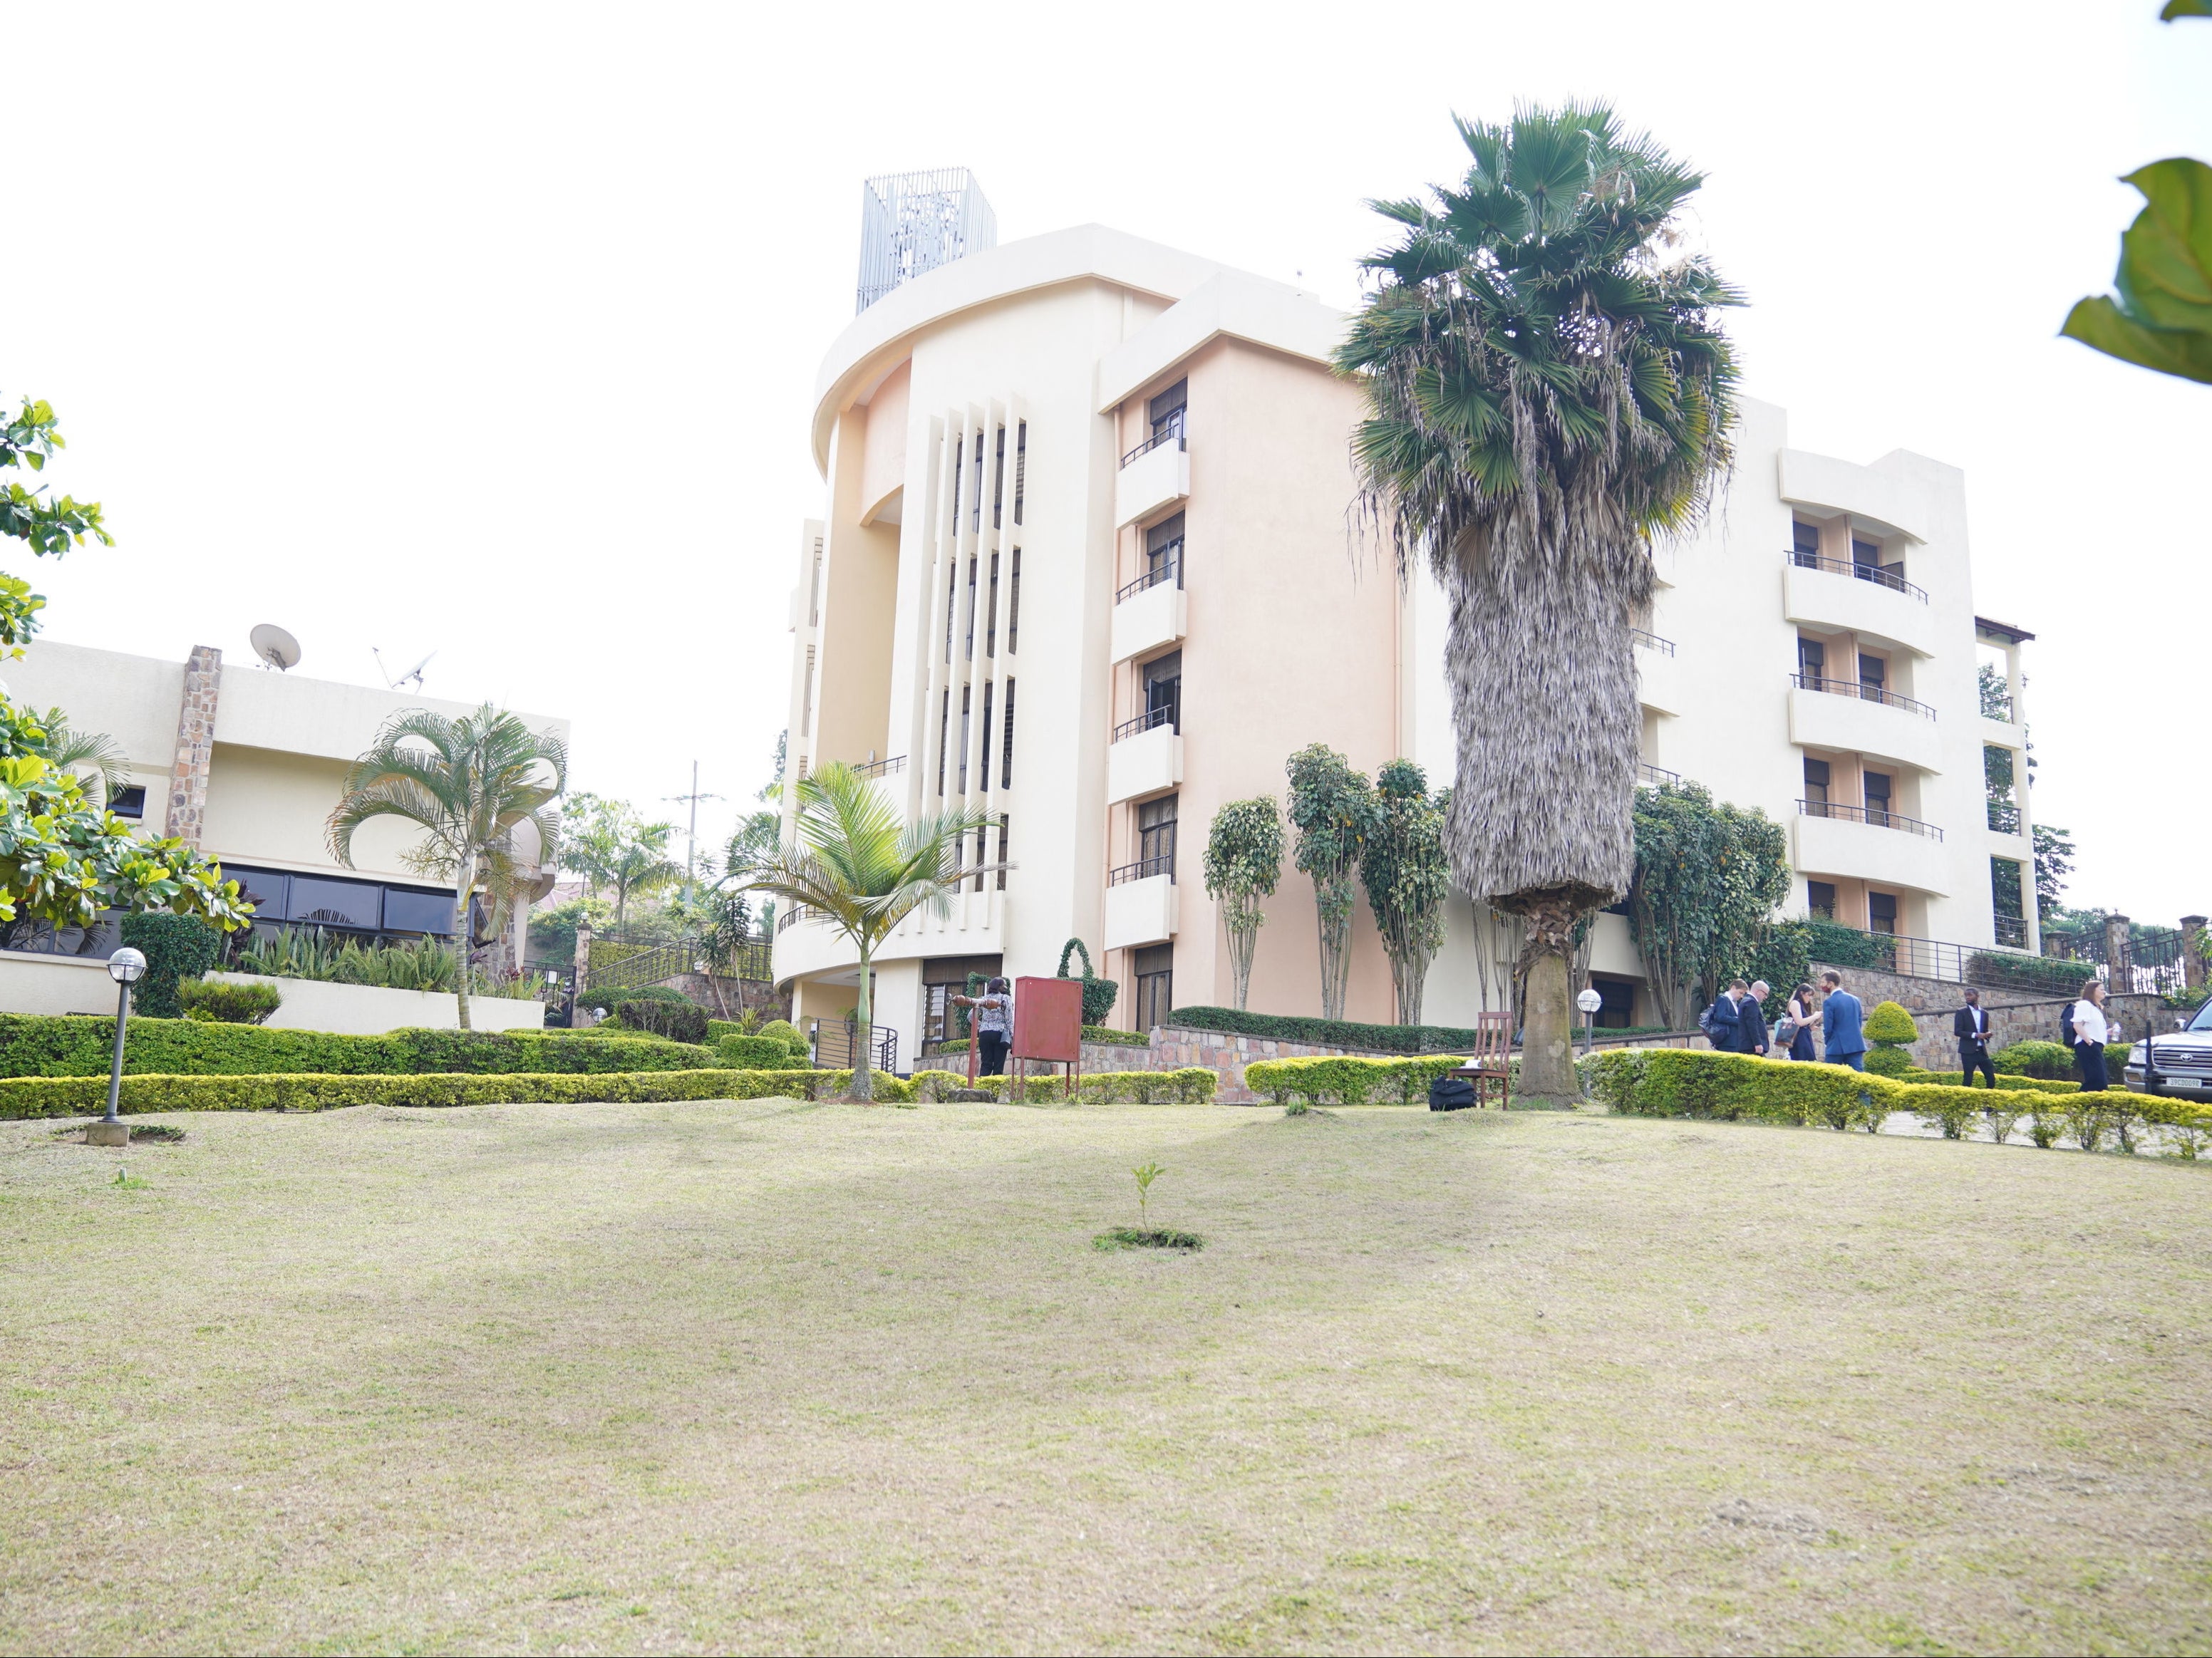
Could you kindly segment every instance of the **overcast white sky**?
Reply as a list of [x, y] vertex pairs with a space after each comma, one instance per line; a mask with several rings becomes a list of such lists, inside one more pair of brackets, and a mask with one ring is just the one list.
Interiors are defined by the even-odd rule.
[[1979, 609], [2038, 632], [2030, 672], [2040, 816], [2075, 833], [2082, 859], [2069, 898], [2162, 922], [2212, 906], [2205, 737], [2212, 392], [2132, 369], [2053, 337], [2073, 299], [2108, 287], [2120, 231], [2140, 203], [2115, 176], [2160, 155], [2212, 153], [2212, 23], [2156, 24], [2156, 3], [1869, 0], [1855, 6], [1401, 0], [1395, 7], [707, 6], [21, 4], [0, 0], [14, 228], [0, 280], [0, 396], [47, 397], [72, 445], [56, 483], [105, 502], [121, 545], [24, 570], [51, 598], [49, 636], [177, 659], [198, 642], [245, 660], [252, 623], [278, 621], [304, 642], [303, 673], [376, 683], [372, 645], [404, 665], [434, 649], [427, 689], [573, 718], [577, 784], [649, 804], [685, 790], [695, 756], [711, 792], [749, 800], [786, 714], [787, 610], [799, 520], [819, 508], [805, 422], [817, 363], [850, 313], [864, 174], [957, 164], [979, 173], [1006, 240], [1094, 219], [1352, 301], [1354, 259], [1381, 239], [1362, 197], [1406, 193], [1462, 166], [1448, 115], [1504, 116], [1516, 99], [1606, 98], [1711, 174], [1698, 210], [1710, 249], [1755, 302], [1738, 320], [1753, 393], [1790, 408], [1794, 444], [1864, 461], [1908, 446], [1966, 469]]

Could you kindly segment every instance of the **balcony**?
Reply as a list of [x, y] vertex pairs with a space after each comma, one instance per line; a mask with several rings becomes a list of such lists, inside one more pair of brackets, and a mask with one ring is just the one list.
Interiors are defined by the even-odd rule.
[[1103, 922], [1104, 947], [1109, 950], [1138, 948], [1169, 941], [1178, 927], [1177, 890], [1171, 856], [1142, 860], [1112, 872], [1105, 900]]
[[1941, 829], [1895, 812], [1801, 800], [1794, 828], [1793, 867], [1816, 877], [1842, 876], [1860, 879], [1884, 888], [1904, 889], [1939, 896], [1948, 895], [1951, 872]]
[[1176, 428], [1158, 436], [1124, 456], [1115, 484], [1115, 527], [1122, 528], [1186, 498], [1189, 493], [1189, 460], [1183, 434]]
[[1683, 780], [1680, 773], [1647, 763], [1639, 762], [1637, 768], [1637, 780], [1639, 785], [1650, 786], [1679, 786]]
[[1641, 629], [1631, 629], [1638, 673], [1639, 703], [1662, 714], [1680, 714], [1685, 707], [1680, 671], [1674, 642]]
[[865, 779], [883, 778], [902, 771], [906, 768], [907, 756], [901, 755], [852, 768], [856, 775]]
[[2016, 837], [2022, 834], [2020, 809], [2016, 805], [1990, 801], [1986, 803], [1987, 827], [1992, 833]]
[[1182, 740], [1170, 709], [1163, 708], [1116, 726], [1109, 746], [1107, 805], [1163, 793], [1179, 786], [1182, 774]]
[[1882, 643], [1923, 656], [1935, 653], [1935, 624], [1927, 593], [1894, 571], [1792, 550], [1784, 555], [1784, 609], [1789, 622], [1830, 631], [1850, 631], [1869, 641]]
[[1172, 644], [1184, 637], [1187, 629], [1187, 598], [1180, 582], [1179, 561], [1128, 584], [1119, 592], [1111, 622], [1112, 659], [1117, 663]]
[[1872, 686], [1799, 674], [1792, 676], [1789, 696], [1790, 739], [1793, 744], [1858, 753], [1935, 774], [1942, 770], [1942, 743], [1933, 709], [1910, 698]]

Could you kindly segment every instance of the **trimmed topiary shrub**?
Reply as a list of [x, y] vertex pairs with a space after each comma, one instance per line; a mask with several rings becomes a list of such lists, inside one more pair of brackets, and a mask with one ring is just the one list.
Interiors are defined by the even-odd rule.
[[804, 1060], [810, 1054], [811, 1048], [807, 1036], [789, 1021], [772, 1020], [763, 1025], [755, 1035], [765, 1037], [778, 1037], [784, 1041], [796, 1057]]
[[[1118, 981], [1096, 976], [1086, 946], [1077, 938], [1070, 938], [1064, 947], [1055, 975], [1060, 978], [1079, 976], [1082, 982], [1082, 1023], [1085, 1025], [1102, 1025], [1118, 996]], [[1084, 972], [1079, 975], [1072, 975], [1069, 971], [1071, 957], [1080, 953]]]
[[724, 1035], [713, 1045], [721, 1064], [733, 1070], [786, 1070], [805, 1067], [805, 1057], [793, 1055], [788, 1044], [781, 1038], [758, 1035]]
[[197, 917], [155, 913], [126, 914], [119, 926], [122, 943], [145, 954], [149, 966], [133, 987], [132, 1011], [152, 1017], [177, 1018], [184, 1015], [176, 988], [182, 979], [196, 979], [215, 965], [222, 950], [222, 934]]
[[1917, 1029], [1908, 1011], [1893, 999], [1880, 1002], [1866, 1017], [1863, 1033], [1871, 1046], [1864, 1061], [1868, 1071], [1887, 1077], [1899, 1077], [1914, 1067], [1905, 1046], [1918, 1038]]
[[2073, 1055], [2069, 1048], [2056, 1041], [2030, 1040], [2014, 1042], [1995, 1052], [1990, 1058], [1997, 1072], [2048, 1078], [2063, 1078], [2070, 1076], [2074, 1069]]
[[274, 986], [263, 982], [244, 983], [192, 979], [180, 981], [176, 990], [187, 1019], [252, 1025], [262, 1025], [282, 1005], [282, 994]]
[[[849, 1084], [850, 1072], [746, 1072], [706, 1070], [576, 1074], [520, 1073], [462, 1076], [356, 1076], [322, 1073], [220, 1076], [131, 1075], [124, 1078], [118, 1109], [127, 1114], [191, 1110], [322, 1110], [353, 1106], [453, 1107], [500, 1103], [598, 1103], [830, 1097]], [[82, 1115], [104, 1108], [107, 1083], [104, 1076], [0, 1079], [0, 1120]], [[894, 1103], [908, 1100], [912, 1090], [897, 1078], [878, 1075], [878, 1098]]]

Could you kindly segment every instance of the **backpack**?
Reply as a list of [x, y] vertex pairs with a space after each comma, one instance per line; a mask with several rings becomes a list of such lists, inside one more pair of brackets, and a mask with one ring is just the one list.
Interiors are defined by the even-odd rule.
[[1447, 1073], [1433, 1079], [1429, 1087], [1429, 1108], [1433, 1111], [1447, 1111], [1473, 1108], [1476, 1103], [1476, 1092], [1474, 1082], [1470, 1078]]
[[1707, 1036], [1710, 1044], [1716, 1048], [1722, 1047], [1723, 1038], [1713, 1028], [1713, 1005], [1710, 1005], [1699, 1015], [1698, 1024], [1699, 1030]]
[[2075, 1004], [2069, 1000], [2065, 1005], [2060, 1017], [2060, 1031], [2063, 1042], [2070, 1048], [2076, 1044], [2077, 1040], [2073, 1011]]

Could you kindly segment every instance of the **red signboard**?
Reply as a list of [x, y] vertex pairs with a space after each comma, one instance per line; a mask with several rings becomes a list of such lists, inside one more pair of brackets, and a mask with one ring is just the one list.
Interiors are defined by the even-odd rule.
[[1015, 981], [1012, 1057], [1073, 1065], [1079, 1061], [1082, 1021], [1082, 980], [1024, 976]]

